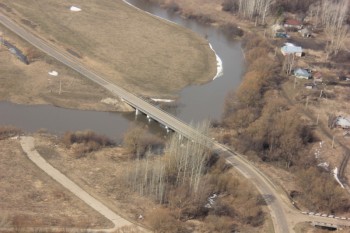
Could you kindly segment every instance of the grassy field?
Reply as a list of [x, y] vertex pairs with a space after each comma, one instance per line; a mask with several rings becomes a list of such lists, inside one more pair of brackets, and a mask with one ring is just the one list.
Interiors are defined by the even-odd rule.
[[70, 4], [66, 2], [53, 0], [20, 0], [16, 1], [4, 0], [2, 1], [12, 12], [7, 12], [2, 6], [0, 9], [12, 18], [25, 25], [29, 29], [64, 49], [80, 55], [82, 62], [105, 76], [110, 80], [136, 93], [153, 97], [173, 97], [184, 87], [188, 85], [204, 83], [212, 79], [216, 72], [216, 63], [214, 54], [210, 49], [206, 40], [190, 31], [148, 15], [132, 8], [121, 1], [99, 0], [78, 0], [73, 3], [82, 8], [82, 12], [73, 12], [69, 11]]

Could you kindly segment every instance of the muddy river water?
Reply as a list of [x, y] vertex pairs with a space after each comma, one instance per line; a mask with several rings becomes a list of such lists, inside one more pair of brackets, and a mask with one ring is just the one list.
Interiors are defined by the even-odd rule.
[[[223, 112], [224, 99], [228, 91], [237, 87], [240, 82], [243, 69], [243, 58], [240, 43], [230, 39], [221, 31], [217, 28], [206, 25], [199, 24], [193, 20], [184, 19], [157, 6], [142, 0], [126, 0], [131, 4], [145, 11], [183, 26], [206, 38], [222, 61], [223, 71], [223, 75], [208, 83], [203, 85], [189, 86], [183, 89], [179, 94], [179, 98], [175, 108], [171, 108], [171, 113], [188, 123], [195, 123], [207, 119], [220, 119]], [[14, 125], [26, 131], [33, 132], [45, 128], [50, 132], [59, 134], [69, 130], [81, 130], [90, 129], [113, 138], [119, 140], [131, 124], [141, 124], [146, 125], [152, 133], [158, 134], [162, 134], [165, 130], [155, 122], [149, 122], [145, 116], [141, 115], [135, 117], [135, 113], [118, 113], [70, 110], [47, 105], [33, 106], [19, 105], [6, 102], [0, 102], [0, 125]]]

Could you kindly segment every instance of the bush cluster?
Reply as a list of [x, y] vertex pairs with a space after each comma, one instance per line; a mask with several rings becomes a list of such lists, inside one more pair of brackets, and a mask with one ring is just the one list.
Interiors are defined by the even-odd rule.
[[103, 147], [115, 145], [113, 141], [107, 137], [103, 135], [99, 135], [91, 131], [78, 131], [76, 132], [67, 132], [63, 135], [62, 140], [62, 141], [68, 148], [72, 147], [74, 149], [74, 153], [77, 158], [83, 157], [84, 156], [88, 153], [99, 150]]

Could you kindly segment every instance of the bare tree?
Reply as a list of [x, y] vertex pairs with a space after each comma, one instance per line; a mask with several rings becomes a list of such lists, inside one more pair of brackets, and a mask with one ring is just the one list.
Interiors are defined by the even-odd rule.
[[293, 54], [289, 54], [284, 57], [283, 66], [283, 71], [288, 75], [290, 75], [294, 67], [295, 59], [295, 55]]
[[257, 24], [259, 17], [260, 19], [261, 24], [265, 24], [266, 17], [270, 12], [271, 7], [275, 2], [275, 0], [239, 0], [238, 3], [238, 11], [241, 16], [245, 18], [247, 18], [251, 20], [255, 19]]
[[337, 54], [341, 48], [346, 37], [347, 37], [349, 29], [347, 24], [346, 26], [346, 18], [348, 13], [349, 7], [349, 0], [322, 0], [321, 2], [310, 6], [309, 11], [311, 15], [315, 22], [315, 26], [321, 25], [324, 29], [329, 41], [326, 48], [327, 58], [331, 54]]
[[188, 185], [190, 193], [196, 193], [199, 189], [200, 182], [205, 171], [205, 165], [211, 150], [207, 148], [206, 143], [201, 139], [204, 138], [202, 133], [208, 132], [209, 122], [207, 122], [198, 127], [198, 140], [183, 140], [176, 133], [169, 141], [163, 157], [153, 156], [149, 151], [144, 158], [138, 156], [133, 166], [133, 167], [126, 172], [126, 181], [128, 185], [132, 190], [137, 192], [142, 195], [152, 196], [156, 200], [163, 204], [168, 187], [178, 187], [182, 185]]

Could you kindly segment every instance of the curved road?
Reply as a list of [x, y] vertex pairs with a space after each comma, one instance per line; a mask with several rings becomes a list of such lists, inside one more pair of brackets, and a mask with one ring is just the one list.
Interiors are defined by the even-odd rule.
[[[0, 13], [0, 22], [9, 29], [36, 47], [89, 79], [105, 88], [115, 95], [120, 97], [126, 102], [149, 116], [153, 119], [170, 128], [182, 135], [188, 138], [218, 149], [225, 152], [228, 156], [227, 161], [233, 164], [246, 178], [250, 179], [263, 195], [268, 203], [272, 218], [275, 232], [282, 233], [292, 232], [293, 225], [287, 220], [286, 214], [290, 215], [292, 214], [296, 215], [301, 214], [296, 212], [288, 202], [288, 200], [282, 200], [281, 195], [270, 181], [255, 167], [241, 156], [228, 150], [220, 144], [206, 137], [185, 123], [164, 111], [150, 104], [141, 98], [112, 83], [90, 70], [68, 53], [33, 34], [17, 24], [7, 17]], [[304, 221], [307, 221], [306, 216], [303, 216]]]

